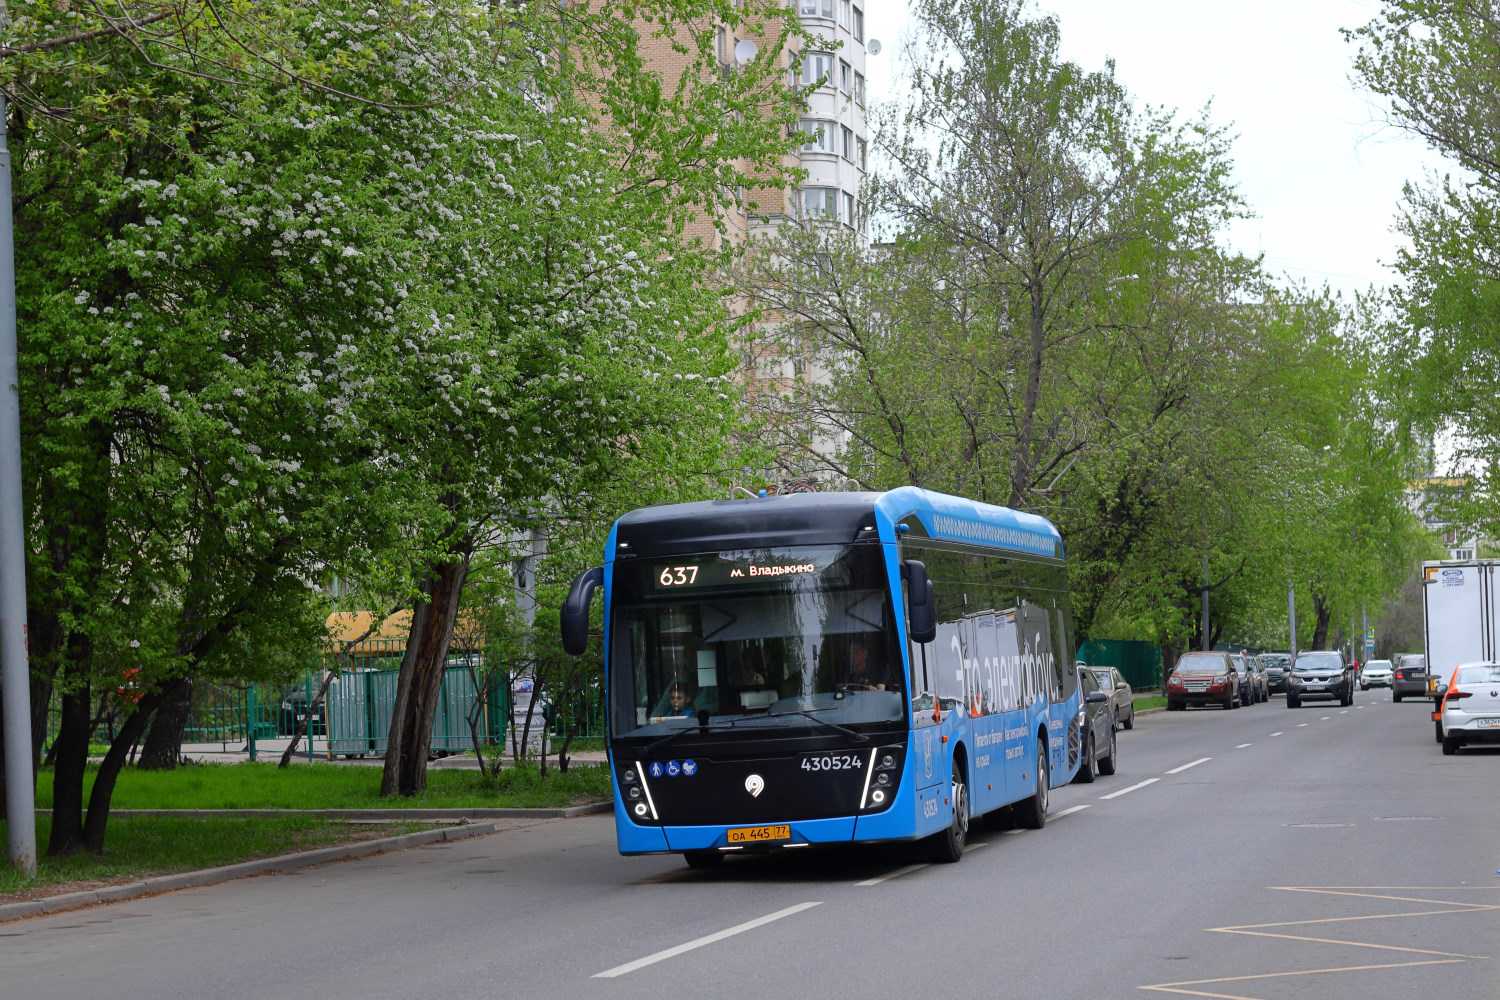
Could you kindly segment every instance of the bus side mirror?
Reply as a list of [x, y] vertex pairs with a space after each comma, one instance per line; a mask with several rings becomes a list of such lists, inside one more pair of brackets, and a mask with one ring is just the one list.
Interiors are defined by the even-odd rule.
[[581, 573], [573, 582], [561, 612], [561, 635], [564, 648], [569, 655], [578, 656], [586, 650], [588, 638], [589, 611], [594, 589], [603, 583], [604, 573], [603, 567], [595, 567]]
[[910, 559], [902, 563], [902, 577], [907, 583], [908, 637], [918, 644], [931, 642], [936, 638], [935, 597], [933, 585], [927, 576], [925, 564], [918, 560]]

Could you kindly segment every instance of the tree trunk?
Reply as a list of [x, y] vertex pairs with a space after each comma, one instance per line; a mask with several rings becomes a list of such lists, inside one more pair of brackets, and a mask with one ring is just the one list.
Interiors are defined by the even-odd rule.
[[1165, 694], [1167, 679], [1175, 667], [1185, 648], [1184, 644], [1178, 641], [1164, 638], [1159, 644], [1162, 652], [1162, 662], [1160, 684], [1161, 691]]
[[82, 845], [97, 854], [102, 854], [113, 792], [119, 772], [142, 735], [150, 718], [164, 702], [176, 699], [189, 682], [182, 677], [169, 682], [161, 691], [144, 694], [137, 703], [136, 708], [124, 721], [106, 756], [99, 766], [90, 794], [86, 819], [82, 831]]
[[137, 765], [140, 769], [162, 771], [175, 769], [181, 757], [181, 750], [186, 725], [190, 714], [193, 683], [190, 678], [184, 681], [174, 696], [164, 701], [154, 714]]
[[1045, 352], [1046, 309], [1045, 302], [1045, 289], [1038, 265], [1031, 277], [1028, 357], [1021, 423], [1017, 437], [1012, 463], [1009, 507], [1024, 511], [1034, 465], [1035, 416], [1040, 404], [1041, 392], [1041, 376]]
[[1322, 650], [1327, 648], [1327, 641], [1331, 618], [1331, 607], [1315, 588], [1312, 593], [1315, 616], [1315, 627], [1311, 649], [1316, 650]]
[[323, 716], [325, 723], [325, 732], [328, 732], [328, 713], [325, 703], [327, 691], [336, 675], [334, 671], [327, 670], [316, 695], [306, 707], [303, 718], [296, 728], [292, 739], [279, 760], [278, 769], [284, 769], [288, 767], [302, 739], [307, 737], [307, 731], [312, 722], [317, 706], [324, 705]]
[[406, 650], [400, 667], [381, 787], [381, 797], [414, 795], [426, 788], [426, 766], [438, 696], [469, 562], [468, 553], [457, 553], [454, 561], [429, 566], [429, 577], [420, 588], [427, 599], [415, 607]]
[[65, 694], [62, 699], [61, 724], [54, 746], [56, 750], [53, 783], [53, 806], [51, 830], [48, 847], [48, 856], [62, 857], [74, 854], [83, 844], [83, 788], [91, 723], [90, 696], [86, 687], [82, 692]]

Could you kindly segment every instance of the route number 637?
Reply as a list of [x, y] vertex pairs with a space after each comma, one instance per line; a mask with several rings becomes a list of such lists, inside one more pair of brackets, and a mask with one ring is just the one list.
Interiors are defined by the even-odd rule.
[[663, 586], [684, 585], [694, 583], [698, 572], [699, 566], [680, 566], [676, 567], [667, 567], [663, 569], [659, 577], [659, 583]]

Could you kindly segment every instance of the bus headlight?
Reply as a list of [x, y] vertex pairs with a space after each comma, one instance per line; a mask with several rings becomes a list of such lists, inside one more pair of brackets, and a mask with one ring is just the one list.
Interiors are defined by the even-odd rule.
[[897, 745], [878, 747], [870, 752], [860, 802], [860, 809], [865, 812], [882, 810], [890, 806], [901, 777], [901, 769], [905, 755], [905, 746]]
[[645, 781], [645, 772], [638, 761], [620, 769], [617, 773], [622, 797], [629, 803], [630, 812], [635, 819], [648, 822], [659, 822], [650, 791]]

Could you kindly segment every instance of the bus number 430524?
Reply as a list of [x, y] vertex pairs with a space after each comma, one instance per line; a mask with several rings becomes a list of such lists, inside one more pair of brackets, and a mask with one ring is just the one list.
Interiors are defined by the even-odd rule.
[[863, 763], [859, 756], [847, 754], [824, 755], [804, 757], [800, 765], [802, 770], [817, 771], [855, 769], [861, 769]]

